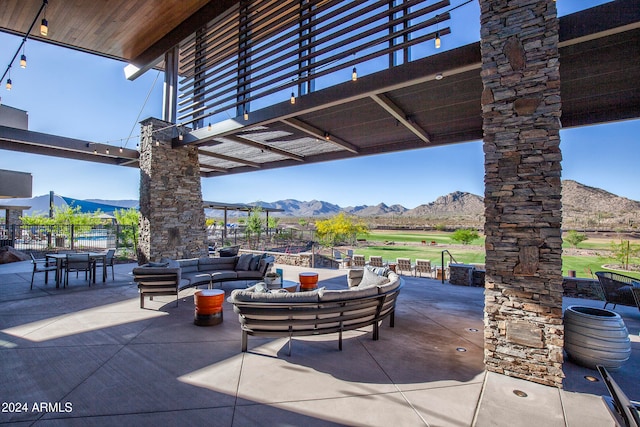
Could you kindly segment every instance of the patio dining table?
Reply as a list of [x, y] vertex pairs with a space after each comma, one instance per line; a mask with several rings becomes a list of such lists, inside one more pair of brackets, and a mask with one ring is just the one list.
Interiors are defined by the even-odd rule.
[[[102, 261], [102, 268], [103, 272], [102, 276], [103, 282], [105, 282], [106, 274], [106, 253], [96, 252], [80, 252], [79, 254], [88, 254], [92, 265], [92, 280], [95, 285], [96, 281], [96, 265], [98, 261]], [[56, 273], [55, 277], [56, 283], [56, 288], [59, 288], [59, 286], [62, 275], [63, 262], [66, 258], [68, 254], [54, 253], [44, 254], [47, 260], [51, 259], [55, 260], [56, 264]]]

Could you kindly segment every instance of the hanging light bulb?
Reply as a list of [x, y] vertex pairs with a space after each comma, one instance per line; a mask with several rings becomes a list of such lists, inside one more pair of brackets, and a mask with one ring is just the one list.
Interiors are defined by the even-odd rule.
[[23, 54], [21, 55], [20, 62], [20, 67], [24, 69], [27, 65], [27, 59], [23, 52]]
[[212, 130], [212, 126], [210, 122], [208, 125], [208, 131], [211, 131]]
[[441, 47], [441, 40], [439, 31], [436, 32], [435, 43], [435, 48], [438, 49]]
[[326, 133], [325, 131], [324, 136], [327, 141], [330, 140], [330, 135], [327, 131]]
[[40, 32], [42, 36], [48, 36], [48, 22], [46, 18], [43, 18], [41, 22]]
[[[158, 140], [156, 140], [156, 146], [160, 146], [160, 141]], [[180, 134], [180, 138], [178, 139], [182, 140], [183, 139], [182, 134]]]
[[243, 113], [244, 119], [246, 121], [250, 120], [249, 119], [249, 112], [245, 107], [244, 111], [244, 115]]
[[356, 67], [353, 67], [352, 74], [352, 81], [357, 81], [357, 72]]
[[110, 153], [110, 151], [108, 147], [105, 152], [106, 152], [107, 155], [111, 154]]
[[48, 36], [48, 22], [46, 18], [46, 14], [48, 2], [48, 0], [43, 0], [44, 8], [44, 14], [43, 18], [41, 22], [40, 32], [42, 36]]
[[290, 102], [293, 106], [296, 102], [295, 94], [292, 90], [290, 101]]
[[123, 147], [120, 147], [119, 150], [120, 153], [123, 153]]
[[10, 91], [12, 87], [12, 82], [11, 78], [8, 78], [6, 82], [6, 89]]

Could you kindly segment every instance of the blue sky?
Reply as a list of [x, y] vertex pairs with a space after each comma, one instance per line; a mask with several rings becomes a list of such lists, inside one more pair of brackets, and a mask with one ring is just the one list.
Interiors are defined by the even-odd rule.
[[[484, 162], [481, 141], [272, 170], [202, 179], [203, 199], [230, 202], [276, 201], [281, 199], [322, 200], [343, 206], [384, 203], [399, 204], [409, 208], [433, 201], [439, 196], [458, 190], [484, 195]], [[132, 131], [135, 137], [139, 134], [138, 118], [160, 117], [163, 75], [153, 70], [132, 83], [124, 78], [123, 63], [29, 40], [26, 45], [27, 69], [21, 69], [16, 62], [10, 71], [14, 89], [6, 91], [3, 80], [0, 90], [3, 104], [29, 111], [29, 130], [121, 146]], [[624, 122], [561, 130], [563, 179], [571, 179], [640, 201], [640, 119]], [[76, 198], [138, 199], [139, 171], [135, 169], [0, 150], [0, 168], [28, 172], [33, 175], [33, 195], [37, 196], [53, 191], [60, 195]], [[477, 1], [454, 12], [451, 24], [453, 34], [443, 39], [443, 47], [469, 43], [479, 38]], [[0, 33], [0, 64], [4, 69], [19, 45], [21, 38]], [[558, 3], [560, 16], [603, 1], [564, 0]], [[125, 144], [129, 148], [136, 148], [137, 137]]]

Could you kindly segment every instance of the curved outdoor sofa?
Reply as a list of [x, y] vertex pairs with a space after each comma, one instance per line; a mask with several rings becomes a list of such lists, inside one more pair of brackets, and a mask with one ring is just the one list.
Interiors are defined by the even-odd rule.
[[342, 332], [373, 325], [373, 340], [379, 340], [379, 323], [386, 318], [390, 317], [390, 326], [394, 327], [394, 317], [396, 301], [403, 284], [402, 279], [395, 273], [389, 272], [387, 278], [368, 271], [359, 285], [342, 290], [330, 290], [323, 288], [312, 291], [290, 293], [286, 291], [263, 291], [267, 288], [258, 284], [245, 290], [234, 290], [227, 301], [232, 303], [241, 323], [242, 337], [242, 351], [247, 352], [248, 336], [289, 337], [289, 356], [291, 353], [291, 337], [338, 333], [338, 348], [342, 351]]
[[164, 259], [157, 263], [151, 263], [140, 266], [133, 269], [134, 281], [138, 283], [140, 298], [140, 307], [144, 309], [144, 297], [148, 296], [171, 295], [176, 295], [176, 306], [178, 302], [178, 292], [184, 289], [203, 285], [214, 286], [219, 283], [233, 281], [261, 281], [274, 262], [274, 257], [263, 254], [243, 254], [239, 256], [212, 258], [207, 257], [176, 260]]

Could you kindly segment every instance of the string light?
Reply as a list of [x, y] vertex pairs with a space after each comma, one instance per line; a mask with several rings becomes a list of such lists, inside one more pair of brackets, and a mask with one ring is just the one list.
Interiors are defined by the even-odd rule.
[[355, 66], [354, 65], [352, 72], [352, 81], [357, 81], [357, 71]]
[[43, 18], [41, 22], [40, 33], [43, 36], [48, 36], [48, 22], [46, 18], [46, 11], [48, 3], [48, 0], [43, 0], [44, 14]]
[[26, 68], [27, 64], [27, 59], [25, 53], [25, 48], [23, 43], [23, 49], [22, 54], [20, 60], [20, 67], [24, 69]]
[[12, 83], [10, 72], [11, 68], [21, 51], [19, 64], [21, 68], [26, 68], [27, 64], [27, 58], [25, 54], [25, 45], [28, 38], [37, 22], [39, 17], [44, 11], [45, 17], [42, 21], [41, 30], [41, 34], [45, 37], [48, 33], [48, 24], [46, 17], [46, 7], [48, 4], [48, 0], [43, 0], [43, 2], [35, 17], [17, 49], [6, 70], [0, 79], [1, 82], [7, 76], [6, 85], [6, 89], [11, 91]]
[[291, 95], [290, 102], [293, 106], [296, 102], [295, 94], [292, 90]]
[[244, 108], [244, 112], [243, 117], [244, 115], [244, 120], [247, 121], [249, 120], [249, 112], [247, 108], [245, 106]]

